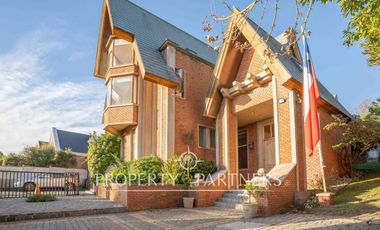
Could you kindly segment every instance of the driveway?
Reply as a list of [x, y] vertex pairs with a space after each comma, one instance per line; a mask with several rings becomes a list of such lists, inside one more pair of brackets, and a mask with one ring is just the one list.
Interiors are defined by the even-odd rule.
[[288, 230], [293, 229], [342, 229], [346, 230], [351, 229], [380, 229], [380, 212], [347, 217], [318, 214], [286, 214], [246, 220], [240, 218], [241, 214], [237, 211], [215, 208], [191, 209], [182, 209], [172, 209], [134, 212], [92, 216], [57, 219], [42, 220], [38, 221], [14, 222], [4, 225], [0, 225], [0, 229], [101, 229], [105, 229], [109, 230], [120, 229], [179, 229], [183, 230], [190, 229], [219, 229], [223, 230], [228, 229], [284, 229]]
[[26, 198], [0, 199], [0, 223], [3, 222], [18, 220], [25, 220], [46, 218], [65, 217], [80, 216], [94, 214], [104, 214], [109, 213], [124, 212], [126, 211], [126, 207], [116, 203], [93, 196], [68, 196], [64, 197], [57, 197], [57, 200], [52, 202], [26, 202]]

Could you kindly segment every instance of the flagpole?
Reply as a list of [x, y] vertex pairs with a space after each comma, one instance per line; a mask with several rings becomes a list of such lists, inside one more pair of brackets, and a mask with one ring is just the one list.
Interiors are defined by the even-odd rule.
[[[327, 191], [326, 181], [325, 177], [324, 168], [325, 167], [324, 163], [322, 147], [321, 141], [322, 139], [320, 123], [320, 114], [317, 105], [317, 108], [319, 131], [320, 138], [318, 142], [318, 147], [320, 159], [320, 164], [322, 179], [323, 185], [323, 189], [326, 194]], [[302, 25], [301, 27], [301, 33], [304, 39], [304, 44], [306, 39], [305, 34], [305, 29]], [[315, 84], [318, 84], [318, 82], [315, 82]], [[306, 45], [305, 43], [304, 45]], [[306, 58], [305, 56], [304, 58]]]
[[325, 180], [324, 166], [325, 168], [324, 162], [322, 149], [322, 145], [321, 142], [322, 138], [320, 124], [320, 115], [318, 110], [318, 119], [320, 134], [320, 139], [318, 143], [318, 147], [319, 151], [318, 150], [320, 157], [320, 163], [322, 178], [323, 184], [323, 188], [324, 192], [327, 192], [326, 179]]

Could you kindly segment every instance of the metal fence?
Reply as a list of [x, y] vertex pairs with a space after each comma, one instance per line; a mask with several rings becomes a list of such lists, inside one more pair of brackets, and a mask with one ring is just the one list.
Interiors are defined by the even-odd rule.
[[58, 196], [68, 196], [79, 195], [79, 172], [67, 172], [63, 173], [49, 172], [32, 172], [22, 171], [24, 172], [16, 171], [4, 171], [0, 170], [0, 198], [11, 198], [28, 197], [34, 194], [37, 187], [39, 187], [42, 194], [48, 194]]

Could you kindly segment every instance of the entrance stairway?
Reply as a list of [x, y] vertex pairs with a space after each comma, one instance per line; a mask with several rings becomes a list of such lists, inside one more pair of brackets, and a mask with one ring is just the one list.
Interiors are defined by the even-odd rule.
[[226, 192], [225, 193], [225, 194], [215, 202], [214, 206], [217, 207], [225, 208], [230, 209], [242, 210], [242, 205], [243, 203], [248, 201], [248, 197], [247, 194], [245, 194], [244, 190], [230, 190]]

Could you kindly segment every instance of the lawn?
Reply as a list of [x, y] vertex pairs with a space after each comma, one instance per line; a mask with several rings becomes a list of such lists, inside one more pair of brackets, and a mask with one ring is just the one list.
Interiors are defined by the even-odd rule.
[[322, 208], [327, 209], [337, 214], [351, 214], [366, 213], [371, 212], [380, 211], [380, 169], [380, 163], [376, 163], [368, 165], [364, 164], [360, 165], [361, 169], [365, 171], [364, 176], [357, 182], [353, 182], [338, 192], [334, 198], [334, 205], [327, 207]]

